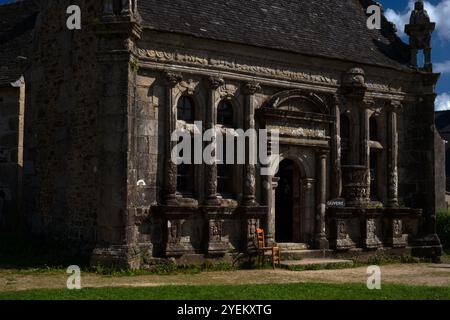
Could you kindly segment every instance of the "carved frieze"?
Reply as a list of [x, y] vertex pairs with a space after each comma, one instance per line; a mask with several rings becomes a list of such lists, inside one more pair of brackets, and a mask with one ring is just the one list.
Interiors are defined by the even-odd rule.
[[228, 241], [224, 235], [224, 220], [220, 219], [209, 219], [209, 233], [208, 254], [225, 254], [231, 246]]
[[183, 219], [173, 219], [167, 221], [167, 238], [166, 251], [166, 255], [171, 256], [176, 256], [181, 255], [187, 253], [192, 253], [194, 250], [190, 240], [190, 236], [183, 236], [183, 225], [187, 221]]
[[269, 130], [277, 130], [280, 132], [280, 136], [302, 137], [309, 138], [328, 138], [327, 134], [326, 129], [320, 128], [315, 128], [287, 126], [282, 124], [276, 125], [278, 124], [272, 124], [268, 126]]
[[336, 250], [346, 250], [352, 247], [353, 243], [350, 237], [348, 229], [347, 220], [343, 219], [336, 219], [335, 224], [336, 242], [335, 244]]
[[[248, 73], [283, 79], [290, 81], [300, 81], [314, 83], [319, 83], [333, 85], [339, 85], [342, 79], [338, 79], [339, 75], [323, 74], [317, 74], [312, 71], [307, 71], [303, 68], [301, 69], [288, 65], [275, 62], [270, 63], [260, 62], [255, 62], [256, 60], [243, 57], [229, 56], [214, 56], [211, 54], [192, 50], [175, 48], [166, 48], [150, 49], [138, 48], [135, 53], [142, 59], [156, 62], [169, 63], [176, 63], [206, 67], [233, 72], [237, 72]], [[382, 84], [383, 79], [380, 79], [380, 83], [375, 82], [371, 79], [365, 79], [365, 85], [369, 91], [375, 91], [397, 93], [402, 93], [402, 86], [394, 86]], [[354, 81], [360, 81], [361, 75], [354, 74]]]
[[167, 239], [168, 244], [173, 245], [180, 244], [182, 232], [181, 234], [182, 222], [181, 220], [171, 220], [173, 221], [168, 221], [168, 241]]
[[246, 244], [247, 242], [246, 251], [249, 252], [255, 252], [257, 249], [258, 244], [257, 241], [257, 236], [256, 229], [259, 228], [260, 224], [260, 220], [255, 218], [251, 218], [243, 221], [247, 222], [246, 223], [246, 230], [247, 228], [246, 237]]
[[380, 247], [382, 244], [378, 236], [379, 230], [378, 225], [376, 219], [372, 218], [368, 218], [365, 222], [366, 235], [365, 244], [364, 244], [366, 248], [370, 249], [374, 249]]
[[175, 62], [205, 66], [207, 66], [230, 71], [234, 71], [250, 73], [274, 77], [279, 77], [294, 80], [323, 83], [332, 84], [337, 85], [338, 81], [330, 76], [324, 75], [319, 75], [307, 72], [297, 71], [287, 67], [274, 67], [274, 64], [266, 65], [263, 64], [257, 65], [251, 62], [243, 61], [246, 60], [234, 57], [213, 57], [197, 52], [188, 52], [184, 53], [171, 49], [162, 49], [158, 50], [150, 49], [146, 49], [138, 48], [137, 53], [141, 58], [151, 60], [158, 62]]

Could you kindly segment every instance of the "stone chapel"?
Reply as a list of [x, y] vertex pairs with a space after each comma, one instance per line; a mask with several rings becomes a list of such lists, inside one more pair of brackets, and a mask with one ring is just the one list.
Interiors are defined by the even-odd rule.
[[[0, 226], [31, 235], [73, 243], [96, 264], [121, 265], [138, 268], [152, 259], [174, 258], [181, 263], [201, 262], [205, 259], [225, 259], [234, 253], [248, 253], [254, 251], [256, 227], [265, 229], [268, 245], [278, 243], [285, 255], [297, 256], [305, 252], [336, 254], [389, 251], [399, 255], [408, 250], [417, 256], [435, 257], [441, 254], [441, 242], [436, 234], [435, 213], [444, 203], [445, 183], [443, 145], [434, 125], [435, 86], [440, 75], [433, 72], [430, 40], [435, 26], [419, 0], [405, 29], [411, 41], [404, 43], [396, 34], [395, 26], [382, 16], [381, 30], [367, 28], [367, 7], [376, 3], [369, 0], [230, 0], [226, 1], [148, 0], [87, 0], [69, 1], [27, 0], [0, 7], [0, 199]], [[202, 121], [204, 130], [215, 128], [226, 131], [254, 129], [279, 130], [279, 168], [273, 176], [262, 176], [262, 164], [176, 164], [171, 160], [172, 132], [178, 128], [192, 132], [194, 121]], [[66, 7], [74, 4], [81, 8], [81, 30], [68, 30]]]

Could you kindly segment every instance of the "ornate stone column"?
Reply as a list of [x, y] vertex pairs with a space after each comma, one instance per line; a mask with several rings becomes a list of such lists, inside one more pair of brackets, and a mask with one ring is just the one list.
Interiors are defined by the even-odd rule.
[[[255, 164], [251, 163], [250, 158], [256, 160], [257, 156], [256, 143], [250, 143], [247, 140], [246, 145], [247, 154], [246, 157], [246, 163], [244, 167], [244, 175], [243, 206], [257, 206], [256, 197], [256, 171]], [[245, 96], [245, 130], [255, 130], [255, 117], [256, 103], [254, 95], [261, 89], [258, 83], [249, 82], [244, 85], [243, 92]]]
[[316, 249], [329, 249], [329, 243], [326, 236], [326, 217], [327, 183], [327, 163], [328, 151], [324, 150], [320, 150], [317, 154], [318, 161], [317, 162], [317, 178], [318, 182], [317, 187], [317, 197], [316, 220], [315, 245]]
[[388, 207], [398, 207], [398, 142], [397, 121], [397, 117], [396, 108], [399, 106], [393, 102], [388, 110], [388, 146], [389, 144], [388, 153]]
[[332, 150], [331, 157], [333, 178], [333, 182], [331, 188], [332, 198], [336, 199], [340, 197], [342, 192], [342, 187], [341, 158], [341, 143], [340, 130], [341, 132], [340, 123], [340, 102], [341, 98], [336, 95], [333, 99], [333, 105], [331, 109], [332, 115], [336, 120], [335, 124], [332, 130]]
[[280, 178], [276, 177], [270, 177], [268, 180], [267, 190], [268, 194], [268, 214], [266, 222], [266, 237], [267, 245], [271, 245], [271, 244], [275, 243], [275, 228], [276, 200], [275, 202], [276, 196], [276, 191]]
[[374, 103], [371, 101], [365, 101], [364, 104], [365, 108], [361, 112], [361, 120], [360, 125], [361, 131], [361, 142], [360, 161], [361, 165], [365, 166], [367, 172], [366, 176], [367, 182], [367, 201], [370, 201], [370, 197], [371, 193], [370, 188], [371, 181], [370, 168], [370, 143], [369, 145], [370, 137], [370, 131], [369, 110], [367, 107]]
[[175, 94], [175, 88], [182, 80], [182, 76], [178, 74], [169, 71], [165, 71], [164, 74], [166, 85], [166, 145], [165, 156], [166, 160], [165, 175], [164, 200], [167, 205], [177, 205], [177, 165], [172, 161], [171, 156], [172, 150], [176, 147], [177, 143], [176, 141], [171, 141], [172, 134], [176, 129], [176, 121], [177, 123], [176, 115]]
[[[206, 118], [206, 123], [205, 130], [214, 129], [217, 123], [217, 113], [216, 102], [218, 99], [218, 88], [224, 84], [223, 79], [219, 78], [211, 77], [207, 80], [210, 87], [209, 98], [209, 102], [207, 106]], [[219, 206], [221, 203], [219, 196], [217, 192], [217, 164], [215, 161], [211, 164], [206, 164], [206, 204], [212, 206]], [[214, 150], [214, 158], [216, 154], [216, 150]], [[213, 140], [215, 144], [215, 136]]]

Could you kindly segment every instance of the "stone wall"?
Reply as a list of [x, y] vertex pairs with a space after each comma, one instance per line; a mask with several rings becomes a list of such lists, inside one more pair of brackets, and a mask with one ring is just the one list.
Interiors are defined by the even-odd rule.
[[22, 190], [23, 141], [23, 123], [25, 87], [23, 81], [18, 81], [13, 85], [0, 87], [0, 230], [16, 230], [20, 222], [19, 211], [19, 205], [21, 204]]
[[436, 210], [447, 208], [445, 197], [446, 193], [446, 143], [436, 129], [435, 134], [435, 172], [436, 182], [435, 180], [436, 188], [435, 186], [436, 194]]
[[101, 186], [97, 173], [99, 169], [97, 138], [97, 119], [99, 92], [98, 76], [100, 72], [96, 55], [96, 38], [92, 31], [98, 18], [102, 1], [77, 1], [82, 9], [82, 30], [69, 31], [66, 27], [66, 9], [72, 3], [68, 1], [40, 1], [40, 14], [36, 25], [33, 54], [30, 58], [30, 67], [25, 76], [27, 83], [27, 102], [24, 161], [24, 184], [26, 188], [24, 204], [27, 223], [33, 234], [67, 240], [81, 242], [87, 247], [94, 245], [96, 234], [96, 213], [98, 206], [98, 192]]

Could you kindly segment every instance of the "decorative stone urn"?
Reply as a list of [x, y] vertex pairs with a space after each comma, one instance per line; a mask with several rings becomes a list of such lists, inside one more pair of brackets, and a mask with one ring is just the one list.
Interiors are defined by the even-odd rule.
[[369, 180], [367, 176], [369, 174], [367, 169], [365, 166], [355, 165], [343, 165], [342, 168], [343, 192], [343, 197], [345, 198], [347, 207], [362, 207], [368, 205], [368, 193], [369, 187], [368, 182]]

